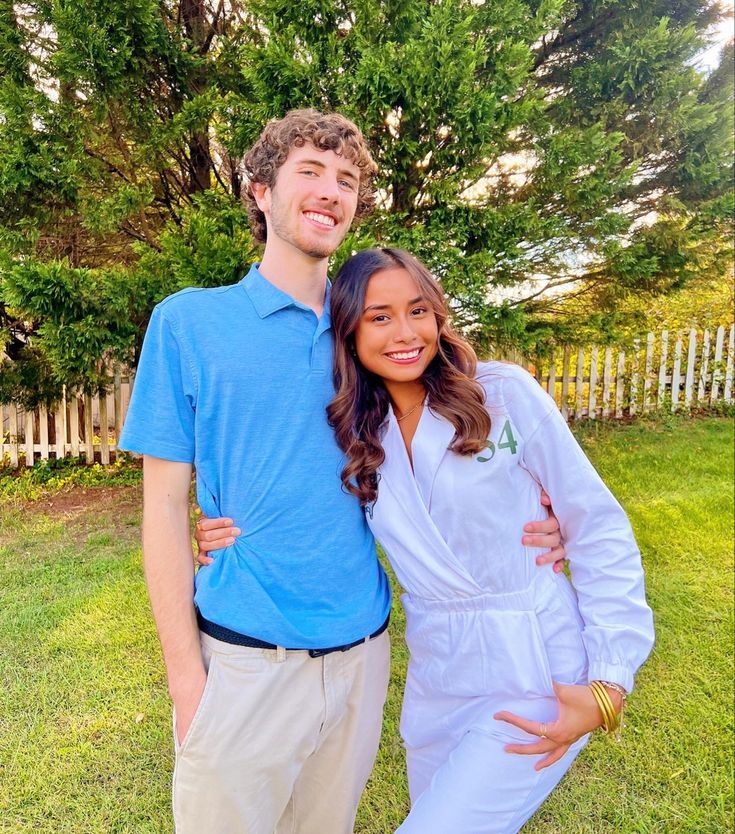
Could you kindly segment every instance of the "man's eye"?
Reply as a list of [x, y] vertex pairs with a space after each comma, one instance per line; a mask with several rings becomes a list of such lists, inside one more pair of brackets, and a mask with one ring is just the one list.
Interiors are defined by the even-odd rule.
[[340, 180], [340, 185], [350, 190], [354, 190], [355, 189], [355, 185], [351, 181], [347, 181], [343, 180], [341, 182]]

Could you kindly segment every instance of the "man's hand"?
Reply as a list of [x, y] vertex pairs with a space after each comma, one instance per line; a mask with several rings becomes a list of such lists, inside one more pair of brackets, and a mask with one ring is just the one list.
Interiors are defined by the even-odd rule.
[[525, 535], [521, 538], [522, 544], [530, 547], [549, 548], [549, 550], [536, 557], [536, 564], [540, 566], [553, 563], [553, 570], [558, 573], [563, 570], [566, 557], [566, 553], [561, 538], [559, 522], [553, 511], [550, 496], [542, 489], [541, 496], [541, 503], [548, 508], [548, 518], [543, 521], [528, 522], [523, 528]]
[[195, 672], [188, 681], [179, 685], [172, 684], [170, 692], [175, 710], [176, 720], [176, 732], [178, 745], [181, 746], [188, 732], [201, 700], [207, 680], [207, 675], [201, 666]]
[[189, 492], [192, 470], [191, 464], [169, 461], [144, 455], [143, 561], [147, 586], [167, 671], [169, 691], [177, 711], [177, 737], [180, 742], [188, 730], [201, 698], [206, 678], [193, 600], [194, 588], [194, 573], [189, 522]]

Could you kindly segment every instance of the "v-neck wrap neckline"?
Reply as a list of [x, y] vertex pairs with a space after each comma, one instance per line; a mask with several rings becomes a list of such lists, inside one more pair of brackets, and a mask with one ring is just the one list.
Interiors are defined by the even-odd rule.
[[434, 482], [439, 467], [455, 434], [454, 426], [444, 418], [438, 415], [425, 403], [411, 442], [411, 455], [410, 460], [401, 432], [399, 423], [392, 406], [389, 406], [388, 419], [388, 429], [382, 443], [395, 442], [400, 445], [400, 449], [386, 450], [386, 459], [381, 469], [382, 474], [390, 479], [401, 480], [408, 477], [413, 481], [424, 506], [429, 510]]

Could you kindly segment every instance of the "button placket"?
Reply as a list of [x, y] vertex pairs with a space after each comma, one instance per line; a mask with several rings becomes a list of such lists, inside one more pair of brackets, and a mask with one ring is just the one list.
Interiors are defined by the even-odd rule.
[[321, 318], [318, 323], [312, 339], [310, 362], [312, 373], [321, 374], [325, 374], [331, 372], [331, 350], [329, 350], [329, 331], [331, 327], [331, 322], [326, 322]]

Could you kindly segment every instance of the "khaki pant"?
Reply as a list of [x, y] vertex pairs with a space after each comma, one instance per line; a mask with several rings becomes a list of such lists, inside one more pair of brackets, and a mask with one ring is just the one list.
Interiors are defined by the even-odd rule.
[[352, 834], [357, 805], [375, 760], [389, 675], [389, 640], [387, 632], [348, 651], [311, 658], [306, 651], [262, 650], [231, 645], [201, 634], [202, 654], [209, 674], [200, 704], [180, 748], [177, 744], [174, 718], [176, 761], [173, 780], [173, 805], [176, 834]]

